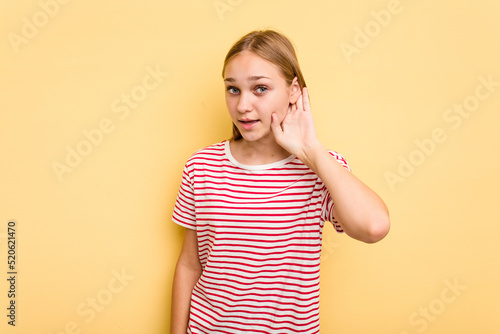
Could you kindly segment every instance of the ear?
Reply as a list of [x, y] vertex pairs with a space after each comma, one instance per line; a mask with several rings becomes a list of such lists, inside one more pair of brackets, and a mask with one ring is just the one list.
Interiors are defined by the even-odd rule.
[[294, 77], [294, 78], [291, 85], [290, 86], [290, 90], [289, 103], [291, 104], [295, 104], [298, 100], [298, 99], [302, 92], [301, 91], [300, 85], [299, 85], [297, 77]]

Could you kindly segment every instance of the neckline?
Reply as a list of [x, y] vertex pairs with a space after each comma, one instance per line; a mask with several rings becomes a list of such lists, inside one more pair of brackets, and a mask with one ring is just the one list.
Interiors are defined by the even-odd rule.
[[224, 152], [229, 160], [236, 166], [247, 170], [265, 170], [280, 167], [293, 160], [296, 158], [293, 154], [284, 159], [271, 163], [267, 164], [253, 165], [249, 165], [243, 164], [236, 160], [232, 154], [230, 149], [229, 140], [224, 141]]

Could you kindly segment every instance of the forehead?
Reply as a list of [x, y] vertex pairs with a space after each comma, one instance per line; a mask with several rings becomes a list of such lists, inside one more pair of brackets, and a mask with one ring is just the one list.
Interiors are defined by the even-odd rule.
[[281, 78], [280, 72], [277, 66], [252, 52], [243, 51], [228, 62], [226, 66], [224, 79], [232, 78], [233, 79], [238, 80], [246, 79], [250, 77], [255, 77], [264, 76], [273, 79]]

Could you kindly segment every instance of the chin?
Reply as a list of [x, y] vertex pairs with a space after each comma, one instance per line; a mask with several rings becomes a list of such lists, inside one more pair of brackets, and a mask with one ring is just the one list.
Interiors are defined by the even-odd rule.
[[259, 139], [252, 135], [242, 135], [242, 139], [249, 142], [253, 142], [257, 140]]
[[271, 134], [266, 134], [248, 133], [242, 133], [242, 137], [245, 141], [252, 142], [263, 141], [267, 142], [271, 139], [274, 140], [274, 137], [271, 132]]

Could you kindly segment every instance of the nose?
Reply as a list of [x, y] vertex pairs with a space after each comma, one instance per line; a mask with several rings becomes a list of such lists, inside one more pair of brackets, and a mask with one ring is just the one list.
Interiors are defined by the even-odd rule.
[[252, 103], [250, 94], [242, 92], [239, 97], [239, 99], [237, 105], [237, 111], [241, 113], [245, 113], [252, 110]]

